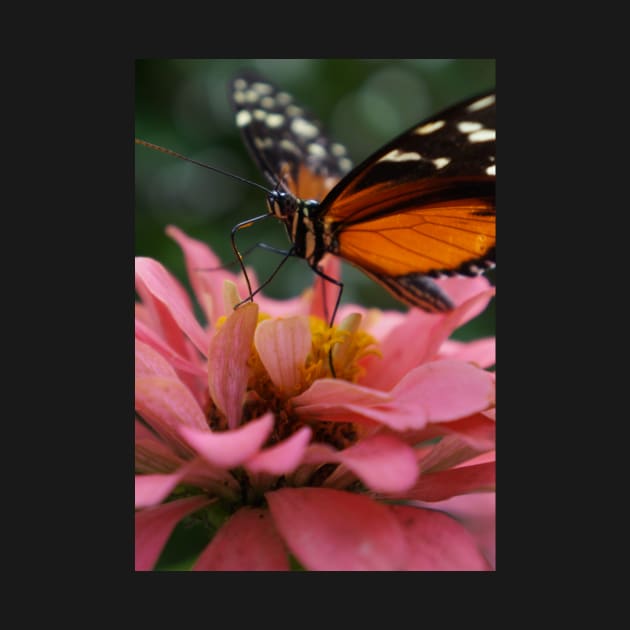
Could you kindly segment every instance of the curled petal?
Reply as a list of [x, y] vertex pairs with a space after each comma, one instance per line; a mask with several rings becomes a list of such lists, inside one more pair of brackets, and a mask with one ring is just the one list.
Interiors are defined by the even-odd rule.
[[451, 340], [447, 340], [441, 347], [438, 354], [438, 359], [443, 359], [447, 358], [475, 364], [483, 368], [487, 368], [493, 366], [496, 361], [496, 339], [492, 337], [466, 342], [460, 342]]
[[210, 394], [214, 402], [227, 418], [229, 428], [236, 428], [241, 418], [242, 407], [249, 377], [249, 369], [247, 363], [250, 353], [258, 316], [258, 306], [253, 303], [248, 303], [237, 309], [228, 317], [212, 339], [210, 344], [208, 356], [209, 370], [208, 378]]
[[463, 466], [456, 468], [421, 475], [418, 481], [412, 489], [404, 493], [404, 498], [430, 502], [441, 501], [454, 496], [472, 492], [491, 491], [495, 490], [495, 462], [487, 462], [478, 464]]
[[[493, 404], [495, 395], [494, 376], [490, 373], [466, 363], [449, 360], [442, 360], [419, 366], [406, 375], [390, 393], [400, 406], [416, 406], [419, 416], [426, 422], [436, 422], [454, 420], [488, 408]], [[415, 426], [399, 427], [402, 428], [421, 428], [421, 424], [416, 421]]]
[[302, 460], [306, 451], [312, 433], [310, 427], [303, 427], [285, 440], [273, 446], [258, 453], [249, 459], [245, 465], [250, 472], [257, 473], [263, 472], [275, 475], [287, 474], [295, 470]]
[[222, 468], [231, 468], [240, 465], [259, 451], [271, 432], [273, 425], [273, 413], [268, 413], [258, 419], [250, 422], [236, 429], [223, 432], [213, 432], [208, 429], [203, 430], [181, 427], [180, 431], [188, 443], [207, 461], [213, 465]]
[[404, 532], [409, 549], [404, 569], [412, 571], [488, 571], [492, 569], [482, 554], [474, 537], [459, 523], [443, 513], [406, 506], [392, 505], [390, 509], [397, 519]]
[[395, 437], [383, 434], [365, 438], [353, 446], [341, 451], [337, 451], [323, 444], [314, 444], [305, 459], [306, 463], [319, 464], [334, 462], [342, 463], [347, 469], [351, 471], [368, 487], [375, 492], [392, 493], [404, 492], [410, 489], [417, 480], [419, 469], [415, 454], [414, 449]]
[[237, 511], [220, 529], [199, 557], [192, 570], [197, 571], [285, 571], [289, 570], [287, 554], [283, 543], [267, 510], [244, 507]]
[[150, 327], [140, 320], [136, 319], [135, 324], [135, 338], [155, 349], [172, 364], [174, 368], [198, 376], [206, 376], [206, 370], [189, 359], [182, 356], [160, 338]]
[[135, 263], [136, 281], [150, 294], [173, 319], [179, 327], [193, 343], [197, 349], [205, 356], [208, 348], [208, 336], [195, 318], [189, 302], [184, 292], [174, 279], [160, 263], [149, 258], [137, 257]]
[[407, 542], [397, 519], [387, 507], [361, 495], [325, 488], [284, 488], [266, 494], [270, 510], [277, 528], [292, 552], [303, 566], [311, 570], [338, 571], [397, 570], [404, 565], [407, 549]]
[[254, 336], [254, 343], [265, 369], [276, 386], [286, 392], [292, 392], [300, 385], [302, 375], [301, 371], [312, 346], [312, 341], [309, 323], [307, 317], [293, 317], [284, 319], [266, 320], [259, 323]]
[[135, 513], [135, 571], [147, 571], [153, 568], [168, 538], [179, 521], [186, 516], [208, 504], [212, 501], [202, 495], [173, 501], [154, 507], [144, 509]]
[[165, 499], [176, 486], [182, 478], [181, 470], [171, 474], [156, 474], [136, 475], [135, 480], [135, 508], [143, 508], [159, 504]]
[[172, 366], [160, 353], [153, 349], [148, 345], [137, 339], [135, 341], [135, 372], [136, 376], [163, 376], [178, 379], [177, 374]]

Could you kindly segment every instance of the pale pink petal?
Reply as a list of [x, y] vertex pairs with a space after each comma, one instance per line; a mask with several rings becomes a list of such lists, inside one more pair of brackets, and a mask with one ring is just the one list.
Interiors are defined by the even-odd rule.
[[147, 376], [161, 376], [170, 377], [178, 380], [176, 371], [168, 361], [159, 353], [148, 345], [135, 338], [135, 373], [136, 377]]
[[310, 427], [303, 427], [288, 438], [277, 444], [258, 453], [252, 457], [245, 463], [245, 467], [250, 471], [254, 473], [259, 473], [263, 472], [275, 475], [287, 474], [295, 470], [302, 460], [312, 434]]
[[180, 433], [193, 448], [207, 461], [215, 466], [228, 469], [240, 465], [260, 450], [270, 434], [273, 427], [273, 413], [268, 413], [258, 419], [253, 420], [236, 429], [222, 432], [213, 432], [208, 429], [201, 430], [185, 427], [180, 427]]
[[434, 329], [444, 316], [440, 314], [431, 314], [414, 308], [407, 315], [400, 324], [391, 329], [389, 333], [383, 340], [379, 347], [382, 356], [369, 356], [363, 361], [366, 371], [364, 375], [360, 380], [361, 384], [381, 390], [389, 390], [410, 370], [432, 358], [433, 347], [432, 338]]
[[[458, 276], [439, 278], [435, 282], [448, 294], [452, 301], [457, 307], [479, 294], [484, 293], [489, 289], [493, 288], [487, 277], [483, 275], [474, 277]], [[471, 318], [476, 316], [483, 310], [487, 304], [480, 307], [480, 310], [471, 315]]]
[[299, 387], [302, 379], [302, 371], [308, 354], [313, 346], [308, 318], [304, 317], [291, 317], [284, 319], [271, 319], [262, 321], [255, 330], [254, 342], [262, 363], [274, 384], [283, 391], [288, 393], [293, 392]]
[[[468, 440], [462, 439], [459, 435], [451, 434], [444, 437], [425, 455], [420, 460], [420, 469], [423, 474], [445, 470], [463, 464], [470, 465], [473, 461], [480, 451], [472, 446]], [[490, 445], [491, 450], [494, 444]]]
[[407, 546], [404, 534], [396, 518], [387, 507], [361, 495], [325, 488], [285, 488], [265, 494], [277, 528], [292, 552], [303, 566], [309, 570], [338, 571], [399, 570], [406, 560]]
[[234, 514], [221, 528], [210, 543], [202, 553], [193, 567], [192, 571], [289, 571], [289, 563], [284, 545], [267, 510], [243, 507]]
[[373, 405], [390, 403], [394, 400], [389, 394], [337, 379], [321, 379], [313, 382], [310, 388], [298, 396], [291, 399], [295, 409], [308, 408], [316, 409], [323, 405], [337, 404], [341, 405], [352, 404], [369, 406]]
[[365, 438], [354, 445], [341, 451], [337, 451], [322, 444], [314, 444], [304, 459], [305, 463], [320, 464], [332, 462], [337, 462], [342, 464], [356, 475], [367, 487], [376, 492], [403, 492], [410, 489], [417, 480], [419, 469], [415, 454], [414, 449], [392, 435], [381, 434]]
[[136, 319], [135, 324], [135, 337], [153, 348], [168, 360], [176, 369], [184, 371], [194, 375], [205, 376], [207, 371], [189, 359], [183, 357], [176, 352], [166, 343], [149, 327], [144, 323]]
[[[436, 358], [440, 348], [454, 330], [471, 318], [471, 314], [476, 314], [486, 306], [490, 298], [494, 293], [494, 287], [483, 293], [477, 293], [447, 314], [432, 314], [416, 309], [412, 310], [400, 325], [392, 329], [380, 346], [382, 357], [367, 357], [363, 363], [367, 370], [361, 380], [361, 384], [383, 390], [391, 389], [407, 372], [420, 365]], [[464, 279], [473, 282], [480, 279]], [[408, 342], [412, 339], [413, 343]]]
[[[332, 282], [325, 279], [318, 275], [316, 275], [312, 291], [312, 295], [311, 314], [324, 320], [329, 322], [332, 316], [334, 307], [339, 294], [339, 287]], [[327, 255], [320, 261], [319, 266], [324, 274], [336, 280], [340, 280], [341, 270], [340, 258], [332, 255]]]
[[473, 492], [494, 491], [495, 487], [495, 462], [489, 462], [472, 465], [468, 465], [438, 472], [423, 474], [413, 488], [404, 494], [404, 498], [431, 502], [440, 501], [456, 495]]
[[[454, 420], [488, 408], [494, 403], [495, 391], [494, 376], [490, 373], [466, 363], [449, 360], [441, 360], [422, 365], [408, 373], [390, 392], [392, 396], [400, 406], [417, 405], [418, 417], [422, 416], [426, 422], [434, 422]], [[416, 420], [415, 426], [399, 427], [402, 428], [419, 428], [423, 425]]]
[[179, 327], [193, 343], [201, 355], [207, 356], [208, 336], [195, 318], [189, 301], [181, 288], [176, 281], [162, 265], [156, 261], [148, 258], [137, 257], [135, 261], [136, 282], [143, 286], [163, 309], [168, 312]]
[[179, 483], [182, 477], [181, 471], [169, 474], [148, 474], [135, 476], [135, 508], [143, 508], [155, 505], [161, 503]]
[[190, 449], [178, 434], [178, 430], [182, 425], [200, 429], [208, 427], [207, 422], [202, 410], [192, 394], [180, 381], [165, 377], [142, 377], [135, 380], [135, 406], [137, 411], [150, 426], [169, 444], [181, 455], [186, 455], [192, 453]]
[[449, 358], [475, 364], [483, 368], [487, 368], [493, 366], [496, 361], [496, 340], [493, 336], [468, 342], [462, 342], [450, 340], [445, 341], [440, 348], [438, 355], [439, 359]]
[[296, 297], [284, 300], [280, 299], [275, 299], [265, 296], [260, 293], [256, 295], [255, 299], [259, 306], [261, 313], [265, 313], [273, 318], [292, 316], [304, 316], [309, 314], [312, 300], [312, 289], [307, 289], [300, 295]]
[[472, 494], [460, 495], [452, 497], [443, 501], [431, 503], [417, 502], [418, 507], [424, 507], [445, 512], [458, 520], [475, 538], [477, 544], [493, 569], [496, 565], [496, 493], [473, 493]]
[[209, 322], [214, 324], [219, 317], [225, 314], [223, 300], [223, 284], [226, 279], [234, 283], [246, 294], [245, 283], [239, 274], [234, 274], [221, 268], [222, 263], [206, 244], [188, 236], [178, 228], [172, 225], [166, 228], [166, 233], [178, 243], [184, 254], [188, 276], [195, 295]]
[[135, 513], [135, 571], [142, 571], [152, 570], [163, 548], [174, 528], [181, 519], [211, 502], [211, 500], [202, 495], [174, 501], [140, 511]]
[[208, 379], [210, 394], [217, 407], [224, 413], [227, 418], [229, 428], [236, 428], [241, 418], [241, 414], [249, 376], [249, 370], [247, 362], [251, 352], [253, 338], [258, 318], [258, 306], [253, 303], [248, 303], [237, 309], [229, 316], [211, 340], [208, 356], [209, 368]]
[[459, 523], [442, 513], [407, 506], [393, 505], [389, 508], [397, 519], [405, 534], [409, 549], [404, 569], [411, 571], [488, 571], [492, 569], [478, 548], [475, 538]]
[[172, 448], [157, 437], [153, 432], [136, 420], [135, 423], [135, 445], [134, 449], [135, 459], [135, 468], [137, 473], [165, 473], [169, 474], [180, 466], [183, 462], [182, 458], [175, 454]]
[[186, 426], [204, 430], [208, 430], [208, 423], [203, 411], [188, 389], [177, 379], [159, 376], [147, 376], [137, 378], [135, 382], [135, 390], [136, 408], [143, 417], [158, 419], [162, 423], [172, 427]]

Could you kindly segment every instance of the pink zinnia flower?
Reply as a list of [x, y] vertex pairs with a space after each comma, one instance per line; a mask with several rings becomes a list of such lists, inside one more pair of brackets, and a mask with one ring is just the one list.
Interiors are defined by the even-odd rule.
[[[308, 570], [492, 570], [494, 561], [493, 520], [472, 529], [452, 501], [494, 493], [494, 374], [484, 369], [494, 364], [494, 338], [465, 343], [448, 340], [452, 331], [484, 310], [494, 291], [485, 278], [442, 280], [442, 285], [458, 306], [449, 314], [382, 312], [344, 304], [332, 329], [323, 318], [323, 300], [335, 290], [320, 283], [298, 298], [281, 302], [256, 295], [256, 302], [232, 309], [246, 293], [242, 279], [225, 271], [199, 272], [221, 264], [207, 247], [172, 227], [168, 231], [184, 250], [192, 289], [209, 323], [204, 327], [196, 320], [191, 300], [178, 282], [156, 260], [136, 258], [136, 287], [141, 300], [136, 309], [136, 570], [152, 570], [177, 523], [192, 518], [209, 525], [213, 538], [194, 563], [193, 570], [289, 570], [291, 557]], [[337, 259], [328, 258], [326, 274], [338, 274]], [[334, 379], [328, 361], [334, 361]]]

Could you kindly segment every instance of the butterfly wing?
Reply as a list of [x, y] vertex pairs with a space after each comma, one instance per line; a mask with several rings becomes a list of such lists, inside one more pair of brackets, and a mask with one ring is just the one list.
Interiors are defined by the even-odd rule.
[[430, 278], [454, 274], [474, 275], [494, 265], [496, 234], [495, 185], [495, 94], [487, 93], [456, 105], [416, 125], [387, 144], [345, 176], [324, 199], [321, 210], [329, 237], [331, 251], [359, 268], [386, 288], [402, 302], [431, 311], [443, 311], [452, 308], [450, 300]]
[[240, 75], [231, 82], [230, 98], [236, 117], [236, 123], [240, 128], [249, 151], [253, 158], [274, 188], [287, 192], [301, 199], [314, 199], [320, 201], [330, 190], [352, 167], [344, 146], [330, 141], [324, 132], [322, 124], [302, 107], [295, 104], [293, 97], [258, 75], [248, 72]]

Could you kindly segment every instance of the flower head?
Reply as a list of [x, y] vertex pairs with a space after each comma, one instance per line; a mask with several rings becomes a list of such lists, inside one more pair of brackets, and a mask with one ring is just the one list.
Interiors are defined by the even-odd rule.
[[[225, 271], [199, 272], [219, 265], [209, 248], [172, 227], [168, 232], [183, 248], [193, 291], [208, 323], [198, 323], [188, 294], [156, 260], [136, 258], [137, 291], [141, 301], [136, 307], [136, 570], [152, 570], [176, 524], [191, 517], [206, 524], [212, 539], [193, 564], [193, 570], [288, 570], [291, 557], [309, 570], [490, 570], [489, 553], [466, 527], [443, 511], [427, 508], [463, 495], [494, 491], [494, 374], [484, 369], [494, 363], [494, 339], [465, 344], [448, 340], [453, 330], [483, 310], [494, 291], [484, 278], [443, 280], [458, 306], [449, 314], [382, 312], [345, 304], [340, 308], [336, 324], [330, 328], [323, 317], [327, 288], [318, 278], [313, 288], [294, 300], [278, 301], [257, 294], [256, 301], [235, 307], [246, 293], [242, 280]], [[338, 275], [335, 259], [327, 260], [326, 275]]]

